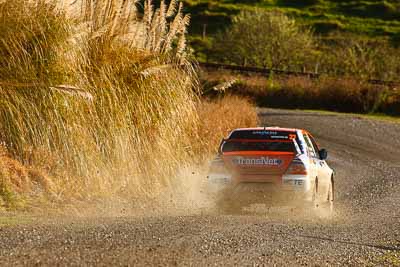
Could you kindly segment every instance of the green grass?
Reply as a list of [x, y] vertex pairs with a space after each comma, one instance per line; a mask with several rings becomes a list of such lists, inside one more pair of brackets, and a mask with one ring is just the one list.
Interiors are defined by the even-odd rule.
[[399, 123], [400, 125], [400, 118], [398, 117], [388, 115], [384, 114], [366, 114], [352, 113], [332, 112], [334, 111], [318, 110], [307, 109], [303, 110], [298, 110], [310, 113], [316, 113], [329, 115], [346, 116], [356, 117], [364, 119], [368, 119], [381, 121], [395, 123]]
[[[352, 0], [348, 1], [340, 0], [244, 0], [237, 1], [229, 0], [211, 1], [197, 0], [185, 0], [186, 11], [192, 13], [192, 23], [190, 27], [190, 31], [192, 38], [197, 38], [203, 34], [205, 23], [207, 37], [212, 39], [213, 35], [229, 26], [231, 21], [232, 16], [236, 15], [240, 10], [248, 9], [261, 8], [268, 10], [279, 10], [297, 19], [297, 21], [303, 25], [312, 27], [315, 33], [323, 38], [327, 37], [331, 34], [339, 35], [343, 33], [360, 36], [367, 38], [376, 38], [389, 39], [395, 45], [400, 45], [400, 2], [396, 0], [387, 0], [383, 1], [373, 0]], [[196, 49], [204, 50], [204, 45], [196, 40], [191, 45]]]
[[[190, 12], [194, 18], [192, 23], [191, 30], [195, 33], [202, 33], [196, 30], [202, 29], [199, 24], [209, 23], [211, 31], [216, 30], [226, 25], [232, 15], [237, 14], [239, 10], [248, 9], [259, 8], [280, 10], [297, 18], [304, 23], [312, 26], [315, 22], [341, 22], [344, 30], [350, 31], [355, 33], [366, 34], [373, 36], [384, 34], [383, 29], [388, 33], [396, 35], [400, 34], [400, 3], [396, 1], [359, 0], [355, 1], [311, 0], [304, 0], [300, 1], [290, 0], [248, 0], [236, 1], [224, 0], [220, 1], [190, 0], [186, 0], [186, 10]], [[199, 21], [195, 18], [201, 18]]]

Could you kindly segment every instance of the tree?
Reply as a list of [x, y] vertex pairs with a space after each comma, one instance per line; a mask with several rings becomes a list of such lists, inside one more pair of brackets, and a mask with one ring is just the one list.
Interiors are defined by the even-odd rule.
[[216, 36], [213, 46], [215, 54], [215, 58], [222, 61], [241, 65], [248, 65], [279, 69], [301, 70], [305, 61], [313, 53], [313, 39], [311, 31], [307, 29], [303, 29], [296, 24], [295, 20], [290, 18], [284, 14], [279, 12], [268, 12], [258, 9], [251, 11], [243, 11], [233, 18], [233, 22], [230, 28]]

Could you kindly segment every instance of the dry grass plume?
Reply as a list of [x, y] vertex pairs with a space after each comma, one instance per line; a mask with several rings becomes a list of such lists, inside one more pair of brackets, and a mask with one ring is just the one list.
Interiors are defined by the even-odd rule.
[[[5, 60], [0, 61], [0, 139], [6, 151], [0, 163], [1, 177], [1, 196], [6, 206], [17, 202], [14, 197], [35, 192], [35, 184], [39, 184], [43, 194], [52, 194], [57, 200], [76, 199], [92, 199], [118, 195], [139, 199], [154, 198], [170, 185], [175, 174], [183, 166], [197, 160], [200, 152], [210, 151], [225, 129], [247, 122], [228, 116], [228, 112], [238, 112], [220, 103], [199, 105], [199, 84], [194, 65], [188, 58], [185, 39], [189, 16], [184, 14], [182, 5], [173, 0], [167, 5], [163, 0], [159, 8], [155, 8], [151, 1], [93, 0], [77, 1], [66, 9], [60, 7], [58, 2], [39, 0], [8, 0], [0, 2], [0, 57]], [[225, 105], [241, 105], [240, 100], [232, 98]], [[249, 116], [255, 116], [250, 107], [245, 106]], [[205, 115], [212, 105], [216, 113]], [[144, 4], [144, 13], [139, 12], [138, 4]], [[207, 133], [206, 139], [199, 133], [198, 129]], [[215, 114], [221, 114], [219, 119], [212, 118]], [[209, 122], [212, 130], [206, 129]], [[200, 142], [204, 147], [198, 148]], [[218, 126], [212, 124], [224, 123]]]

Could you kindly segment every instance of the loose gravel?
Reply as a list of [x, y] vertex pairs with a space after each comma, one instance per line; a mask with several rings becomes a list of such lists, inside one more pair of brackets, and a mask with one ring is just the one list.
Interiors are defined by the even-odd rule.
[[224, 215], [213, 212], [195, 211], [177, 215], [161, 213], [149, 216], [100, 216], [85, 218], [38, 218], [37, 222], [10, 226], [0, 226], [0, 266], [30, 266], [34, 265], [65, 266], [109, 266], [116, 265], [131, 266], [200, 265], [281, 266], [375, 266], [400, 266], [400, 124], [367, 119], [354, 116], [283, 110], [259, 109], [262, 125], [307, 128], [329, 152], [329, 163], [336, 171], [336, 212], [334, 216], [328, 216], [316, 210], [281, 209], [265, 210], [238, 215]]

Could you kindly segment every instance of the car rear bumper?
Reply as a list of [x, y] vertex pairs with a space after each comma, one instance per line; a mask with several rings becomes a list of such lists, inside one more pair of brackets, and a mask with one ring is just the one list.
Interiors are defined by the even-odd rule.
[[226, 173], [212, 173], [207, 177], [209, 180], [209, 184], [219, 187], [229, 187], [233, 188], [237, 187], [242, 188], [251, 188], [256, 191], [264, 191], [279, 192], [283, 191], [305, 193], [311, 191], [311, 186], [310, 181], [307, 176], [299, 175], [293, 175], [256, 177], [259, 179], [250, 179], [246, 176], [247, 177], [238, 176], [234, 177]]

